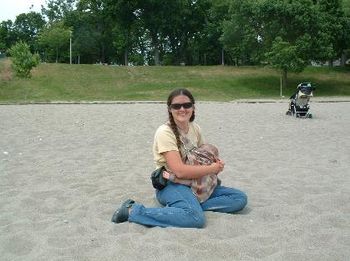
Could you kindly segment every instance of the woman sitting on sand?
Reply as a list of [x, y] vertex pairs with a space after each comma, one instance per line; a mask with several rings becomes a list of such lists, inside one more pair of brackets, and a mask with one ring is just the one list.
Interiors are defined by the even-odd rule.
[[[157, 208], [147, 208], [131, 199], [126, 200], [115, 212], [112, 218], [112, 222], [121, 223], [127, 221], [149, 226], [172, 227], [184, 227], [201, 228], [205, 226], [205, 218], [204, 211], [212, 211], [226, 213], [233, 213], [241, 210], [247, 205], [247, 197], [245, 193], [237, 189], [216, 185], [209, 197], [204, 202], [200, 202], [192, 190], [190, 186], [170, 181], [164, 189], [160, 190], [156, 190], [156, 199], [165, 207]], [[224, 168], [224, 162], [219, 159], [209, 165], [191, 165], [185, 163], [186, 151], [200, 146], [204, 143], [199, 126], [193, 122], [195, 118], [195, 101], [191, 93], [186, 89], [175, 89], [169, 96], [167, 101], [169, 117], [169, 123], [162, 125], [156, 130], [153, 147], [154, 158], [158, 168], [164, 166], [179, 179], [192, 180], [215, 174], [218, 175]], [[183, 140], [187, 140], [185, 149]]]

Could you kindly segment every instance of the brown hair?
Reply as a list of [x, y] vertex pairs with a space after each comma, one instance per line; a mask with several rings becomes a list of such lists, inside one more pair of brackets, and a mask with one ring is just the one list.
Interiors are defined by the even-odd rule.
[[[191, 93], [191, 92], [184, 88], [178, 88], [180, 89], [176, 89], [171, 92], [168, 97], [167, 102], [169, 117], [170, 126], [175, 135], [180, 155], [181, 155], [182, 157], [180, 148], [182, 143], [181, 142], [180, 138], [180, 134], [178, 130], [177, 126], [175, 122], [172, 114], [170, 110], [170, 106], [172, 102], [172, 101], [176, 96], [183, 95], [188, 97], [192, 103], [193, 104], [195, 104], [195, 101], [193, 96]], [[190, 118], [190, 122], [193, 122], [195, 118], [195, 112], [194, 110]]]

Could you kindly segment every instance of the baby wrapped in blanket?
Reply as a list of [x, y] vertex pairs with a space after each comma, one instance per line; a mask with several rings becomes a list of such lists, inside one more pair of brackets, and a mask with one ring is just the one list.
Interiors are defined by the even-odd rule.
[[[213, 191], [220, 181], [215, 173], [208, 175], [202, 177], [197, 179], [180, 179], [176, 177], [176, 175], [168, 171], [163, 171], [163, 177], [175, 183], [183, 184], [191, 187], [193, 192], [201, 203], [205, 201], [209, 198]], [[215, 145], [209, 144], [204, 144], [199, 147], [193, 149], [187, 153], [185, 163], [191, 165], [209, 165], [217, 161], [219, 155], [218, 150]]]

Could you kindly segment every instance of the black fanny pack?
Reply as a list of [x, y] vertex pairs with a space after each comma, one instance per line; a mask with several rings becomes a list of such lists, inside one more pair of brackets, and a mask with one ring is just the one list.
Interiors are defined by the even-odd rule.
[[153, 187], [158, 190], [162, 190], [165, 186], [166, 187], [168, 180], [163, 177], [163, 172], [165, 169], [165, 167], [163, 165], [162, 167], [157, 169], [151, 173], [151, 178], [150, 176], [152, 183]]

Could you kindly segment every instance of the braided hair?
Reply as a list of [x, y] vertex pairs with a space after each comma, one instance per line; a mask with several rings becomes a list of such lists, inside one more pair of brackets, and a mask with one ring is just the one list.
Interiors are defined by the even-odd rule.
[[[169, 116], [169, 120], [170, 124], [169, 125], [175, 135], [177, 143], [177, 146], [179, 150], [180, 156], [182, 157], [181, 149], [180, 148], [182, 143], [180, 139], [180, 135], [179, 131], [172, 114], [170, 110], [170, 106], [172, 103], [172, 101], [176, 96], [183, 95], [188, 97], [192, 103], [193, 104], [195, 104], [195, 101], [193, 96], [191, 93], [191, 92], [184, 88], [179, 88], [181, 89], [176, 89], [170, 93], [167, 100], [168, 112]], [[190, 122], [193, 122], [195, 118], [195, 112], [194, 110], [190, 118]]]

